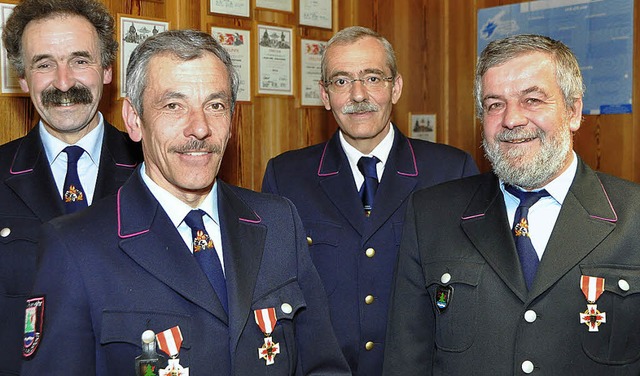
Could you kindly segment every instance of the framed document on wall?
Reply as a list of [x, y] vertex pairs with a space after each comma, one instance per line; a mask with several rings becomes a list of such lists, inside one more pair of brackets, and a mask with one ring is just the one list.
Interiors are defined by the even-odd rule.
[[131, 54], [136, 47], [148, 37], [164, 31], [169, 30], [170, 22], [161, 19], [145, 18], [135, 16], [117, 14], [117, 33], [119, 40], [120, 47], [118, 51], [118, 88], [119, 97], [126, 97], [126, 69]]
[[305, 39], [301, 39], [300, 42], [300, 94], [301, 106], [323, 106], [320, 94], [319, 82], [321, 78], [321, 59], [327, 43], [326, 41], [322, 41]]
[[332, 0], [300, 0], [299, 15], [300, 20], [299, 21], [300, 25], [312, 26], [329, 29], [332, 29]]
[[265, 9], [281, 11], [286, 12], [293, 12], [293, 0], [255, 0], [255, 4], [256, 8], [261, 8]]
[[209, 9], [210, 13], [214, 13], [234, 16], [249, 17], [250, 15], [250, 0], [210, 0]]
[[233, 29], [210, 26], [211, 35], [225, 48], [230, 55], [234, 67], [238, 73], [240, 79], [237, 97], [238, 102], [251, 102], [251, 48], [250, 37], [251, 31], [242, 29]]
[[[20, 95], [28, 95], [22, 91], [19, 82], [17, 74], [8, 60], [7, 54], [2, 40], [0, 40], [1, 57], [0, 64], [0, 68], [1, 72], [0, 77], [1, 83], [0, 92], [1, 94]], [[1, 27], [3, 28], [6, 21], [12, 12], [16, 4], [0, 3], [0, 7]]]
[[258, 47], [258, 94], [289, 95], [293, 95], [293, 48], [292, 44], [293, 32], [293, 27], [281, 27], [266, 25], [257, 25]]

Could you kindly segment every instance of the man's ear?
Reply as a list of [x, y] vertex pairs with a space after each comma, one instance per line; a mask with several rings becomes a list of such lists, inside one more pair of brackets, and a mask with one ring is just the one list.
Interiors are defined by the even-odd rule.
[[123, 101], [122, 112], [122, 117], [124, 121], [126, 129], [130, 138], [135, 142], [140, 142], [142, 139], [141, 118], [138, 114], [131, 102], [129, 97], [125, 97]]
[[318, 81], [321, 98], [322, 101], [326, 110], [331, 110], [331, 107], [329, 95], [325, 86], [323, 82], [321, 81], [322, 80]]

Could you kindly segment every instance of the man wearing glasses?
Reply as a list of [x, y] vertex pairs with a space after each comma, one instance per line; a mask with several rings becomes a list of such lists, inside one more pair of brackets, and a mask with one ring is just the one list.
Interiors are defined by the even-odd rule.
[[321, 277], [330, 303], [332, 324], [346, 358], [354, 375], [381, 375], [388, 303], [397, 251], [400, 241], [407, 198], [414, 190], [477, 173], [477, 166], [468, 154], [453, 147], [406, 138], [391, 121], [392, 106], [400, 99], [403, 85], [402, 76], [398, 73], [393, 48], [387, 40], [372, 30], [361, 27], [351, 27], [338, 32], [328, 43], [322, 59], [322, 75], [319, 87], [325, 108], [333, 113], [340, 128], [328, 142], [283, 154], [269, 161], [263, 181], [262, 191], [283, 195], [292, 200], [297, 207], [306, 230], [312, 258]]

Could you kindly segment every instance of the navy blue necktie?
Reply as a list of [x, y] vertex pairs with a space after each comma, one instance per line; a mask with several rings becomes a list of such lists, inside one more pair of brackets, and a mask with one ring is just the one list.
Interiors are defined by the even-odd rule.
[[363, 157], [358, 160], [357, 166], [364, 177], [364, 182], [359, 193], [364, 207], [365, 215], [369, 216], [373, 208], [374, 198], [379, 184], [377, 174], [376, 166], [379, 161], [378, 157]]
[[78, 146], [68, 146], [63, 150], [67, 155], [67, 170], [63, 188], [63, 201], [66, 213], [72, 213], [87, 207], [87, 198], [79, 178], [77, 168], [77, 163], [85, 150]]
[[205, 228], [203, 220], [204, 211], [200, 210], [191, 210], [183, 221], [191, 228], [193, 240], [192, 247], [194, 256], [202, 269], [208, 278], [225, 310], [228, 312], [228, 303], [226, 283], [221, 263], [214, 246], [213, 241], [209, 236]]
[[513, 195], [519, 198], [520, 202], [514, 217], [513, 234], [527, 288], [531, 288], [537, 269], [539, 263], [539, 259], [531, 241], [527, 216], [530, 207], [534, 205], [540, 198], [549, 196], [549, 193], [545, 190], [533, 192], [522, 191], [515, 187], [509, 185], [505, 185], [505, 189]]

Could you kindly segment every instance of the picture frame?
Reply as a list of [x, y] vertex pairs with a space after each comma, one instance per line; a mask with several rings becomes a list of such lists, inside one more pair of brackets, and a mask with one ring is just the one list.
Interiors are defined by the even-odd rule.
[[118, 97], [122, 98], [126, 97], [126, 68], [131, 54], [137, 45], [149, 37], [163, 31], [170, 30], [170, 23], [168, 20], [120, 14], [117, 14], [117, 18], [116, 33], [120, 47], [118, 51]]
[[294, 46], [293, 42], [294, 38], [294, 27], [275, 26], [263, 24], [258, 24], [256, 28], [257, 42], [256, 40], [257, 56], [257, 84], [256, 86], [258, 95], [283, 95], [292, 96], [294, 93], [294, 84], [293, 80], [294, 72], [293, 54]]
[[209, 12], [215, 14], [219, 14], [233, 16], [246, 17], [250, 17], [250, 0], [210, 0], [209, 5]]
[[251, 29], [233, 28], [227, 28], [210, 25], [209, 29], [212, 36], [226, 49], [230, 56], [234, 66], [239, 75], [240, 80], [237, 97], [237, 102], [251, 102], [252, 88], [251, 61]]
[[411, 138], [414, 138], [434, 142], [436, 142], [437, 127], [436, 126], [436, 114], [419, 114], [421, 113], [414, 114], [409, 111], [409, 133]]
[[302, 25], [310, 26], [327, 29], [332, 29], [332, 0], [299, 0], [299, 24]]
[[294, 12], [293, 0], [255, 0], [255, 7], [259, 9], [265, 9], [278, 11], [290, 13]]
[[300, 60], [300, 106], [324, 106], [321, 97], [319, 86], [319, 82], [321, 78], [321, 58], [328, 42], [327, 41], [315, 40], [301, 38], [299, 50]]
[[[26, 93], [21, 89], [18, 76], [8, 59], [7, 53], [3, 42], [0, 37], [0, 95], [17, 96], [28, 96], [28, 93]], [[0, 3], [0, 28], [3, 29], [6, 21], [11, 14], [16, 4], [12, 3]]]

